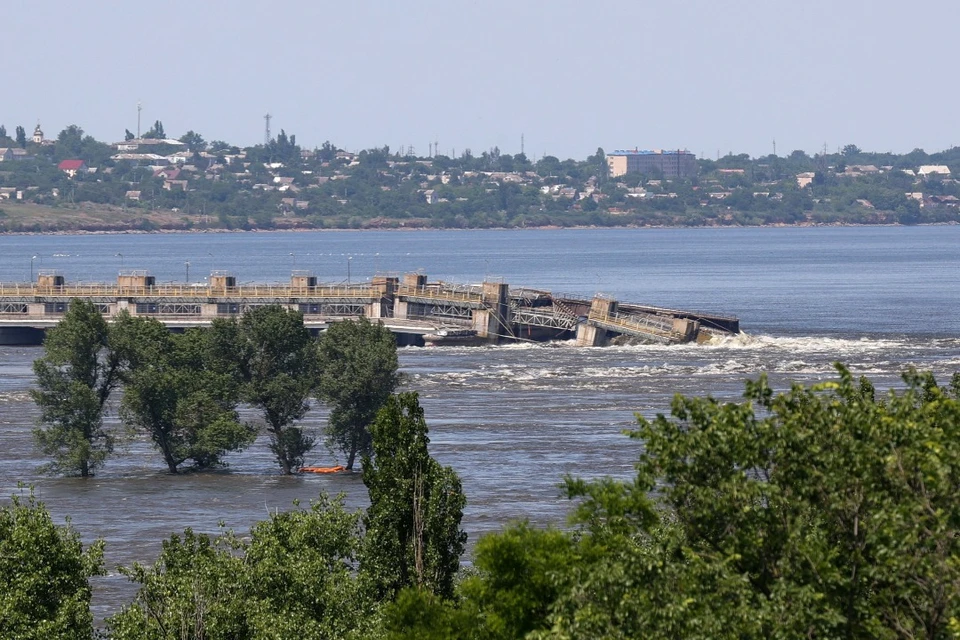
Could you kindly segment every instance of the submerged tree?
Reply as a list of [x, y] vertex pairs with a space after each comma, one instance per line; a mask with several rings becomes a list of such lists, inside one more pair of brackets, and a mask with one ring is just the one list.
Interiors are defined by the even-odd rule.
[[240, 423], [236, 409], [239, 390], [238, 380], [220, 364], [216, 351], [218, 325], [211, 329], [193, 329], [175, 336], [157, 319], [127, 317], [120, 319], [114, 329], [117, 342], [122, 344], [128, 360], [121, 411], [121, 416], [127, 425], [148, 435], [162, 454], [170, 472], [176, 474], [183, 463], [191, 460], [197, 469], [219, 466], [224, 453], [243, 449], [256, 438], [256, 430]]
[[465, 500], [459, 477], [452, 468], [442, 466], [429, 455], [427, 427], [416, 393], [401, 393], [388, 399], [370, 428], [373, 439], [373, 456], [363, 457], [363, 480], [368, 489], [370, 504], [364, 519], [366, 533], [360, 563], [360, 576], [377, 600], [391, 599], [404, 587], [414, 587], [446, 598], [453, 597], [454, 580], [467, 537], [460, 527]]
[[51, 471], [88, 477], [103, 463], [113, 448], [114, 436], [103, 427], [103, 420], [107, 401], [119, 382], [124, 356], [112, 345], [110, 327], [92, 302], [73, 300], [63, 320], [48, 332], [44, 345], [44, 355], [33, 363], [37, 387], [30, 394], [40, 410], [39, 427], [33, 431], [38, 447], [53, 459], [48, 467]]
[[356, 321], [345, 321], [332, 324], [318, 341], [319, 366], [321, 373], [319, 378], [318, 395], [332, 407], [326, 432], [328, 440], [347, 456], [347, 469], [352, 469], [357, 455], [368, 456], [371, 452], [371, 437], [368, 428], [387, 399], [394, 391], [399, 381], [396, 341], [392, 333], [382, 325], [361, 318]]
[[32, 491], [25, 497], [14, 495], [9, 505], [0, 507], [0, 637], [27, 640], [53, 638], [87, 640], [93, 636], [90, 577], [103, 574], [102, 560], [103, 541], [97, 541], [84, 552], [78, 533], [68, 526], [62, 527], [54, 525], [49, 513], [41, 502], [35, 500]]
[[283, 473], [290, 474], [303, 464], [304, 455], [312, 449], [315, 440], [294, 424], [310, 410], [309, 400], [317, 381], [317, 360], [314, 342], [304, 324], [302, 314], [276, 305], [258, 307], [244, 314], [235, 331], [235, 356], [239, 365], [239, 374], [243, 380], [242, 395], [245, 400], [262, 412], [271, 441], [271, 448]]

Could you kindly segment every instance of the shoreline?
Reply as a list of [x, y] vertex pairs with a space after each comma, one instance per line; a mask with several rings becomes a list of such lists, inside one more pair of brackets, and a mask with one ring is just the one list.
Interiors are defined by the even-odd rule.
[[743, 225], [634, 225], [611, 226], [589, 225], [559, 226], [555, 225], [516, 227], [469, 227], [461, 228], [427, 227], [385, 228], [306, 228], [302, 227], [281, 229], [226, 229], [220, 228], [198, 229], [155, 229], [151, 230], [129, 229], [101, 229], [93, 230], [80, 228], [72, 230], [48, 231], [0, 231], [0, 237], [33, 236], [128, 235], [173, 235], [206, 234], [261, 233], [306, 233], [383, 232], [412, 233], [428, 231], [532, 231], [555, 230], [626, 229], [636, 230], [713, 229], [818, 228], [853, 227], [920, 227], [953, 226], [960, 224], [960, 222], [949, 221], [907, 225], [896, 223], [858, 223], [844, 222], [822, 223], [807, 222], [795, 224]]

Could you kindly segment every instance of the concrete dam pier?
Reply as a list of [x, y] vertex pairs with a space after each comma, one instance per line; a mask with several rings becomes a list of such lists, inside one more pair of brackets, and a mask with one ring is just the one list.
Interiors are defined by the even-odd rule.
[[621, 302], [600, 293], [590, 298], [525, 288], [514, 288], [503, 282], [484, 282], [478, 286], [429, 281], [423, 273], [375, 277], [369, 282], [358, 284], [321, 284], [311, 272], [293, 271], [289, 284], [238, 284], [234, 274], [214, 270], [203, 284], [158, 284], [146, 270], [121, 271], [115, 283], [69, 283], [58, 271], [41, 271], [35, 283], [0, 283], [0, 345], [41, 344], [45, 330], [59, 323], [73, 298], [91, 301], [108, 319], [124, 311], [134, 316], [154, 317], [174, 331], [209, 325], [214, 319], [235, 317], [256, 306], [276, 304], [301, 312], [309, 330], [320, 333], [333, 322], [362, 317], [381, 323], [396, 334], [399, 345], [452, 344], [495, 344], [514, 341], [576, 340], [578, 346], [598, 346], [625, 341], [673, 344], [707, 341], [714, 335], [739, 334], [739, 320], [735, 317]]

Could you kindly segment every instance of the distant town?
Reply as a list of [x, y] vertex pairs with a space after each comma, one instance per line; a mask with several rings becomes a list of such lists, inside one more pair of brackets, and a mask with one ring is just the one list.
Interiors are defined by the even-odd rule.
[[755, 158], [745, 154], [700, 158], [685, 149], [600, 149], [585, 159], [560, 159], [547, 154], [533, 161], [522, 153], [510, 155], [495, 147], [476, 154], [468, 149], [445, 156], [431, 143], [428, 156], [418, 156], [410, 149], [376, 148], [350, 152], [328, 141], [316, 149], [303, 148], [283, 130], [258, 145], [242, 148], [189, 131], [176, 138], [167, 135], [159, 119], [142, 135], [126, 131], [122, 142], [99, 142], [72, 124], [49, 139], [39, 123], [31, 133], [18, 125], [12, 135], [0, 124], [0, 232], [246, 229], [514, 228], [556, 226], [696, 226], [947, 223], [960, 221], [960, 184], [953, 178], [960, 169], [960, 148], [929, 154], [919, 149], [907, 154], [867, 152], [853, 144], [811, 155], [801, 151]]

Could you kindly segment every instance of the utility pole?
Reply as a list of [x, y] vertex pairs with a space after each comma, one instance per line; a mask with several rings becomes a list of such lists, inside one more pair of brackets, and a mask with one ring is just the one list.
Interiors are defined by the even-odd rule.
[[525, 140], [523, 132], [521, 135], [521, 154], [525, 156], [525, 150], [524, 152], [525, 144]]
[[142, 105], [140, 101], [138, 101], [137, 108], [137, 139], [140, 140], [141, 130], [141, 117]]

